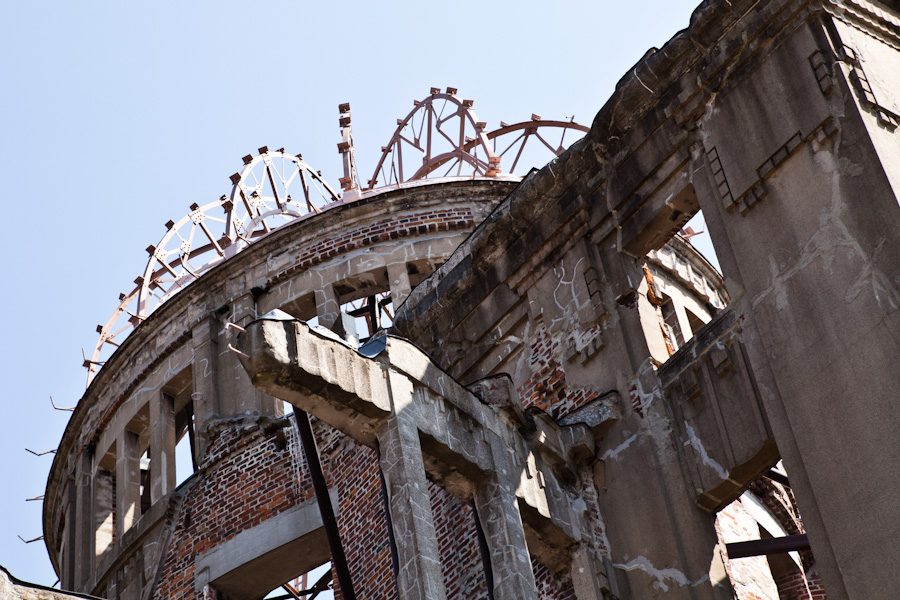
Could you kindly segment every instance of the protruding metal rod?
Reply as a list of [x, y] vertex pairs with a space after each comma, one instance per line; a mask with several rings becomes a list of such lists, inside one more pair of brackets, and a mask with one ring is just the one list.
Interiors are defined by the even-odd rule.
[[189, 438], [189, 445], [191, 454], [193, 471], [196, 473], [199, 469], [198, 468], [194, 418], [193, 395], [192, 393], [192, 401], [186, 405], [185, 410], [188, 429], [187, 431]]
[[25, 450], [30, 453], [36, 456], [42, 456], [48, 454], [56, 454], [57, 450], [55, 449], [45, 451], [41, 452], [36, 452], [30, 449], [26, 448]]
[[351, 578], [331, 500], [308, 414], [295, 407], [294, 411], [295, 422], [310, 475], [332, 558], [333, 568], [340, 584], [344, 600], [356, 600]]
[[380, 329], [379, 314], [376, 296], [370, 296], [367, 298], [368, 318], [370, 329], [369, 335], [371, 336]]
[[56, 405], [51, 394], [50, 398], [51, 404], [55, 410], [64, 411], [74, 411], [74, 407], [68, 408], [70, 407], [60, 407]]
[[40, 536], [33, 539], [27, 540], [23, 538], [19, 535], [16, 536], [23, 542], [27, 544], [42, 540], [44, 536]]
[[487, 591], [489, 600], [494, 600], [494, 582], [491, 557], [490, 552], [474, 499], [471, 503], [481, 559], [485, 576]]
[[236, 348], [231, 344], [228, 344], [227, 349], [231, 352], [243, 357], [249, 360], [251, 357], [247, 354]]
[[376, 455], [378, 463], [378, 470], [383, 502], [383, 506], [388, 534], [392, 568], [395, 581], [397, 583], [399, 572], [399, 562], [397, 546], [393, 528], [388, 492], [381, 464], [381, 459], [380, 446], [376, 440]]

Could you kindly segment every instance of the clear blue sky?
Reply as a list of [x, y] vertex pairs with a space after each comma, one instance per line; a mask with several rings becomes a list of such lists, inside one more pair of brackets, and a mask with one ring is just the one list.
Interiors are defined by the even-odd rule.
[[80, 348], [93, 348], [96, 324], [104, 323], [146, 263], [145, 247], [158, 242], [169, 219], [178, 220], [192, 203], [207, 203], [230, 191], [229, 175], [241, 169], [241, 157], [264, 145], [300, 153], [336, 187], [341, 171], [337, 104], [351, 101], [359, 174], [367, 179], [396, 124], [431, 87], [456, 87], [489, 126], [528, 119], [533, 112], [547, 118], [572, 117], [588, 126], [619, 80], [651, 46], [659, 47], [687, 24], [696, 0], [511, 2], [507, 0], [467, 4], [415, 2], [143, 2], [29, 2], [0, 0], [2, 83], [0, 98], [0, 163], [5, 181], [0, 239], [0, 301], [5, 327], [0, 357], [6, 370], [0, 436], [0, 563], [20, 579], [50, 585], [55, 579], [42, 542], [24, 545], [16, 535], [29, 539], [41, 535], [41, 503], [24, 500], [42, 494], [52, 457], [25, 453], [56, 448], [69, 414], [51, 410], [49, 395], [62, 405], [73, 406], [85, 390]]

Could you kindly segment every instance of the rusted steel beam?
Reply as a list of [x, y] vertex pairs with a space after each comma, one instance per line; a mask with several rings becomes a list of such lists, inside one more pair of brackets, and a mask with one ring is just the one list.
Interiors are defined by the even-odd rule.
[[787, 536], [726, 544], [726, 548], [729, 559], [733, 559], [763, 555], [783, 553], [810, 550], [809, 542], [806, 534], [796, 534]]
[[769, 479], [782, 485], [790, 489], [790, 483], [788, 477], [774, 470], [770, 470], [764, 475]]
[[332, 558], [332, 565], [340, 585], [344, 600], [356, 600], [355, 594], [335, 515], [328, 490], [327, 483], [322, 469], [319, 455], [308, 414], [294, 407], [295, 423], [298, 432], [319, 508], [329, 547]]

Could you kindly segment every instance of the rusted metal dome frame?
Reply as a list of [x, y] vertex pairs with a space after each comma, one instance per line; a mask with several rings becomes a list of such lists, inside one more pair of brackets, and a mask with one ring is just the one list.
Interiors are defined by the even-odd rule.
[[[274, 151], [262, 146], [257, 156], [245, 155], [243, 170], [231, 176], [231, 193], [205, 205], [192, 204], [188, 213], [179, 220], [166, 222], [166, 232], [158, 243], [147, 248], [149, 257], [142, 276], [135, 279], [135, 288], [119, 296], [119, 303], [106, 324], [96, 326], [99, 337], [90, 358], [84, 357], [88, 386], [103, 363], [102, 356], [107, 344], [117, 348], [125, 337], [161, 304], [209, 270], [275, 230], [343, 203], [350, 202], [402, 184], [425, 179], [449, 163], [458, 173], [449, 179], [511, 177], [527, 141], [534, 136], [556, 157], [563, 152], [565, 136], [568, 131], [587, 132], [589, 128], [570, 121], [546, 121], [534, 114], [531, 121], [509, 125], [501, 121], [501, 128], [486, 133], [486, 124], [478, 119], [471, 100], [460, 100], [453, 87], [444, 92], [433, 87], [429, 96], [414, 103], [416, 107], [398, 125], [388, 144], [384, 147], [373, 177], [364, 191], [358, 191], [353, 152], [349, 104], [340, 104], [342, 136], [338, 149], [344, 156], [343, 198], [299, 155], [287, 154], [283, 148]], [[409, 177], [404, 177], [402, 151], [404, 144], [425, 153], [422, 163]], [[562, 129], [560, 144], [553, 147], [539, 131], [543, 128]], [[501, 159], [518, 143], [518, 150], [508, 174], [500, 169]], [[450, 144], [450, 150], [431, 155], [433, 135]], [[458, 118], [459, 127], [452, 137], [440, 126]], [[501, 137], [521, 132], [499, 152], [496, 147]], [[455, 109], [449, 114], [437, 110], [435, 104], [441, 101]], [[375, 189], [379, 172], [386, 173], [387, 184]], [[415, 130], [417, 114], [420, 120], [411, 141], [404, 130]], [[289, 190], [293, 185], [299, 199], [295, 201]], [[463, 164], [471, 168], [463, 175]]]

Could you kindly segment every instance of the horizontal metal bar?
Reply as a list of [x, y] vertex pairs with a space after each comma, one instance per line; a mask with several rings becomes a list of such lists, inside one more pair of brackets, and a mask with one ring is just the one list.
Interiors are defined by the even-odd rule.
[[788, 477], [774, 470], [770, 470], [764, 475], [769, 479], [782, 485], [790, 489], [790, 483]]
[[775, 538], [769, 538], [744, 542], [739, 542], [726, 544], [726, 548], [729, 559], [732, 559], [771, 554], [785, 553], [793, 551], [799, 551], [810, 550], [809, 542], [806, 534], [796, 534], [787, 536]]

